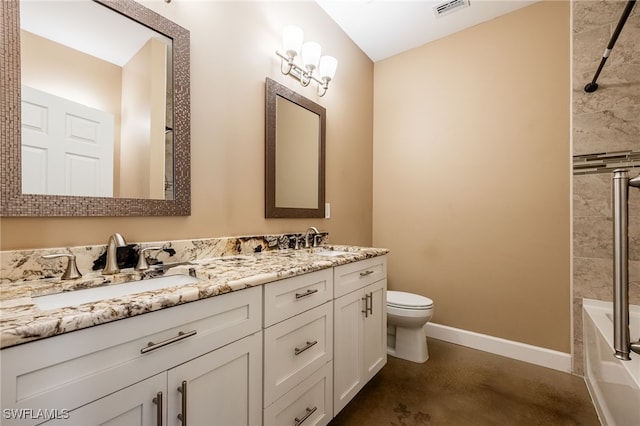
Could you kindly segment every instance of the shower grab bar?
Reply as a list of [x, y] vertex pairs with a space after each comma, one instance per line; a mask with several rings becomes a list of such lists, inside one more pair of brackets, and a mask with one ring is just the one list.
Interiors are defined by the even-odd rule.
[[629, 287], [628, 264], [628, 187], [631, 186], [640, 188], [640, 176], [629, 180], [628, 170], [618, 169], [613, 171], [613, 233], [614, 237], [613, 254], [614, 289], [613, 304], [614, 343], [615, 357], [622, 360], [630, 360], [630, 351], [640, 354], [640, 341], [631, 343], [629, 328], [629, 300], [628, 293]]

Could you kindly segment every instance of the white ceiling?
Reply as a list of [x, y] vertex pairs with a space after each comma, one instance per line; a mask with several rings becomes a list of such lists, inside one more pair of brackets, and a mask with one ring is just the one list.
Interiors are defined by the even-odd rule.
[[[444, 0], [315, 0], [359, 47], [375, 62], [381, 60], [529, 5], [539, 0], [470, 0], [470, 6], [458, 9], [437, 19], [433, 12], [434, 7]], [[92, 2], [62, 2], [51, 0], [21, 1], [21, 27], [81, 51], [92, 54], [115, 64], [122, 65], [151, 37], [162, 37], [139, 25]], [[95, 46], [102, 46], [105, 51], [95, 52]], [[84, 35], [78, 37], [76, 29]], [[50, 25], [54, 21], [61, 25]], [[111, 29], [118, 28], [118, 32]]]
[[445, 1], [439, 0], [315, 0], [326, 12], [369, 57], [372, 61], [376, 62], [430, 42], [529, 5], [538, 1], [520, 0], [470, 0], [470, 5], [436, 18], [432, 8]]
[[20, 2], [20, 25], [22, 29], [117, 65], [122, 66], [130, 60], [151, 37], [156, 38], [170, 44], [168, 38], [144, 26], [97, 3], [91, 2], [40, 0], [24, 1]]

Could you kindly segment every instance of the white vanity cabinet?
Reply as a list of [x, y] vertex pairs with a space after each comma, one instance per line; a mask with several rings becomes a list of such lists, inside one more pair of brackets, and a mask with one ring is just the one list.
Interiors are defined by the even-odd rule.
[[[103, 424], [181, 425], [178, 415], [187, 416], [191, 424], [248, 425], [260, 424], [262, 417], [262, 288], [252, 288], [133, 317], [1, 350], [3, 424], [41, 424], [47, 419], [58, 417], [48, 424], [80, 425]], [[160, 397], [162, 408], [153, 402]]]
[[[276, 425], [291, 424], [295, 426], [326, 425], [386, 363], [386, 255], [279, 280], [263, 285], [147, 313], [0, 350], [2, 425], [147, 425], [184, 426]], [[55, 325], [62, 331], [76, 328], [63, 318]]]
[[324, 425], [331, 420], [333, 412], [332, 405], [333, 318], [333, 269], [327, 269], [283, 280], [264, 286], [264, 314], [265, 318], [264, 341], [264, 425], [290, 424], [299, 426]]
[[334, 416], [338, 414], [344, 407], [387, 362], [386, 345], [387, 334], [386, 317], [386, 255], [336, 267], [334, 271], [335, 298], [334, 303], [334, 401]]

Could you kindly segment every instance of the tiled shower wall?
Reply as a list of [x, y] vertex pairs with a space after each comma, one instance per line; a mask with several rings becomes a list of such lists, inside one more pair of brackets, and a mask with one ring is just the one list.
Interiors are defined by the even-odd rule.
[[[617, 168], [629, 168], [631, 177], [640, 173], [640, 109], [640, 6], [636, 5], [598, 79], [599, 88], [595, 93], [585, 93], [583, 88], [593, 77], [605, 49], [624, 9], [626, 1], [580, 1], [572, 1], [573, 37], [573, 147], [574, 163], [581, 161], [575, 156], [587, 156], [592, 159], [592, 154], [616, 153], [617, 159], [606, 168], [574, 171], [573, 186], [573, 373], [583, 375], [582, 316], [582, 298], [612, 301], [612, 253], [613, 249], [611, 191], [612, 169]], [[629, 213], [630, 303], [640, 305], [640, 191], [630, 188]]]

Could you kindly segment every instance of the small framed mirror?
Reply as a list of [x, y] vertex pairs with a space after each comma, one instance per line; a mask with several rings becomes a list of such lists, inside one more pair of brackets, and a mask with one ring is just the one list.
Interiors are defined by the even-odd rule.
[[265, 186], [265, 218], [323, 218], [325, 201], [325, 144], [326, 110], [321, 106], [271, 79], [266, 78], [266, 103]]

